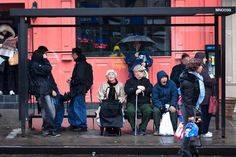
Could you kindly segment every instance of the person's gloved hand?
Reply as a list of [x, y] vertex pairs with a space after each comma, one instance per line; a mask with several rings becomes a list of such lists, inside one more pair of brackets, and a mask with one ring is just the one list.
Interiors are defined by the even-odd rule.
[[146, 90], [145, 89], [145, 86], [143, 86], [140, 85], [136, 87], [142, 91]]
[[159, 108], [161, 112], [161, 113], [165, 113], [169, 110], [164, 106], [163, 106], [159, 107]]
[[196, 115], [197, 117], [201, 117], [201, 110], [200, 109], [196, 109]]
[[136, 95], [137, 95], [143, 91], [141, 89], [137, 89], [136, 91]]
[[190, 122], [195, 122], [195, 117], [189, 117], [188, 120]]

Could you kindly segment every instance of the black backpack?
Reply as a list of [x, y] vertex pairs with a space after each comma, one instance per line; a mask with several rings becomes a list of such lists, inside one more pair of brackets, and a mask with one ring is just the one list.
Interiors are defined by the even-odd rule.
[[86, 92], [92, 87], [93, 83], [93, 70], [91, 64], [87, 63], [86, 66], [86, 71], [85, 69], [86, 74], [85, 72], [86, 78]]

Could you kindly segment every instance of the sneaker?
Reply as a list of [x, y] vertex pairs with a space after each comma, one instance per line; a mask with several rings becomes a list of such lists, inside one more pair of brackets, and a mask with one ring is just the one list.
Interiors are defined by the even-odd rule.
[[42, 136], [45, 137], [49, 135], [51, 133], [47, 130], [43, 130], [45, 131], [42, 131]]
[[57, 128], [56, 131], [58, 132], [62, 132], [67, 130], [67, 128], [65, 127], [59, 127], [61, 128]]
[[60, 133], [56, 131], [52, 131], [50, 134], [51, 136], [56, 137], [60, 137], [62, 135]]
[[15, 92], [12, 90], [10, 90], [9, 94], [11, 95], [15, 95]]
[[207, 132], [206, 134], [202, 134], [202, 137], [211, 138], [213, 136], [212, 132]]
[[152, 134], [155, 136], [159, 136], [159, 132], [157, 131], [156, 131]]

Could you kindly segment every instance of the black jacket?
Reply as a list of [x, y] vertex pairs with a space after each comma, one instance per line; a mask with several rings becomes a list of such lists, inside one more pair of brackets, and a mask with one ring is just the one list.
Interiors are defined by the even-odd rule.
[[177, 64], [179, 65], [175, 65], [172, 69], [172, 71], [170, 77], [171, 80], [174, 81], [178, 89], [180, 86], [179, 78], [181, 74], [184, 70], [186, 67], [186, 65], [184, 64]]
[[52, 89], [53, 90], [58, 94], [60, 94], [60, 93], [58, 89], [57, 85], [52, 74], [53, 73], [50, 73], [49, 78], [51, 83]]
[[70, 97], [73, 97], [77, 95], [81, 96], [86, 94], [86, 93], [89, 89], [93, 83], [93, 76], [89, 76], [93, 74], [87, 71], [88, 68], [91, 68], [91, 65], [86, 62], [86, 58], [85, 56], [81, 54], [75, 61], [76, 61], [76, 63], [74, 67], [71, 79], [70, 86]]
[[180, 89], [182, 98], [182, 102], [185, 108], [187, 117], [191, 117], [195, 116], [194, 113], [194, 109], [196, 105], [200, 92], [199, 84], [198, 79], [196, 76], [188, 72], [187, 68], [180, 76]]
[[145, 87], [144, 96], [141, 92], [138, 96], [138, 104], [141, 105], [146, 103], [150, 103], [151, 94], [152, 90], [152, 86], [153, 87], [148, 78], [143, 78], [139, 80], [137, 78], [133, 77], [128, 80], [127, 81], [124, 88], [125, 92], [127, 95], [127, 102], [130, 103], [135, 104], [136, 102], [136, 94], [137, 86], [140, 85], [144, 86]]
[[47, 59], [42, 59], [44, 60], [40, 63], [36, 62], [31, 62], [30, 64], [30, 68], [29, 70], [31, 78], [36, 82], [36, 91], [35, 95], [51, 95], [54, 87], [53, 86], [51, 75], [52, 66], [51, 65]]

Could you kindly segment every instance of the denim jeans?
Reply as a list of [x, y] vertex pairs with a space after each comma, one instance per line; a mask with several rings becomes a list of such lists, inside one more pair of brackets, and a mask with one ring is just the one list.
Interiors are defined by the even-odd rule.
[[[181, 147], [181, 157], [192, 157], [190, 142], [190, 138], [184, 137], [183, 136]], [[180, 109], [183, 117], [184, 127], [188, 122], [189, 115], [187, 115], [186, 110], [184, 104], [181, 104], [180, 107]]]
[[83, 128], [87, 127], [87, 117], [85, 100], [85, 96], [77, 96], [73, 97], [70, 103], [69, 108], [68, 116], [68, 120], [71, 126], [75, 127], [79, 127]]
[[55, 121], [55, 126], [58, 131], [61, 127], [62, 121], [63, 123], [64, 113], [65, 111], [63, 101], [61, 101], [59, 96], [55, 96], [57, 97], [53, 97], [52, 100], [55, 107], [56, 112]]
[[39, 99], [39, 103], [41, 108], [43, 123], [43, 130], [46, 131], [54, 131], [55, 129], [55, 125], [54, 121], [55, 117], [55, 108], [53, 104], [51, 96], [47, 95], [41, 95]]

